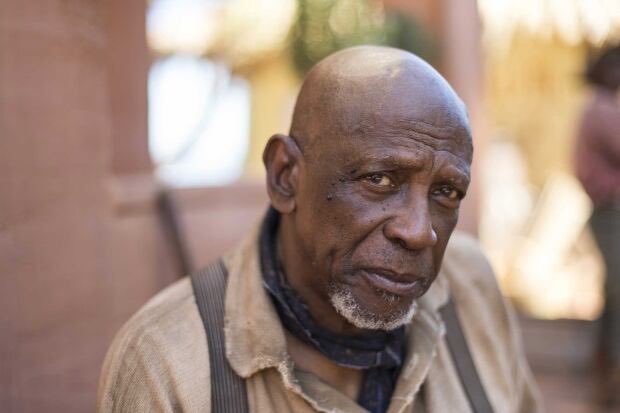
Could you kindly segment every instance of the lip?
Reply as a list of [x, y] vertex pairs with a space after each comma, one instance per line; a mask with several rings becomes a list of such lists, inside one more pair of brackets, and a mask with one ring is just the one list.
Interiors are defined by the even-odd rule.
[[423, 289], [424, 282], [423, 278], [410, 275], [400, 275], [392, 271], [383, 269], [376, 269], [362, 269], [360, 273], [363, 278], [373, 287], [382, 290], [401, 296], [411, 295]]

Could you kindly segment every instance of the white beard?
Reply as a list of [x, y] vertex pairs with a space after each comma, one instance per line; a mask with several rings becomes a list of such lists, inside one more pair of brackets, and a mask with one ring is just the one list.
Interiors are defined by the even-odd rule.
[[[329, 292], [329, 297], [333, 306], [339, 314], [356, 327], [363, 329], [391, 331], [410, 322], [417, 311], [417, 302], [413, 300], [410, 306], [406, 310], [388, 314], [376, 314], [364, 309], [357, 301], [351, 292], [349, 288], [338, 285], [332, 285]], [[390, 293], [383, 293], [382, 296], [389, 304], [401, 298]]]

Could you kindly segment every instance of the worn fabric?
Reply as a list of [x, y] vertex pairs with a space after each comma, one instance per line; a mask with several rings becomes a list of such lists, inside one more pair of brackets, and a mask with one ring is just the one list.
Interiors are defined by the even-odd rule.
[[280, 217], [275, 209], [270, 207], [261, 226], [259, 239], [261, 268], [265, 287], [269, 292], [280, 319], [285, 329], [307, 344], [313, 347], [335, 363], [347, 367], [365, 370], [357, 403], [372, 413], [385, 413], [388, 407], [406, 351], [406, 339], [404, 326], [389, 332], [377, 330], [354, 336], [344, 336], [335, 334], [317, 324], [306, 305], [287, 282], [285, 274], [277, 255], [277, 233]]
[[575, 149], [575, 162], [576, 174], [595, 206], [602, 206], [613, 204], [620, 205], [620, 105], [617, 96], [614, 92], [598, 88], [585, 109], [582, 118]]
[[[445, 327], [438, 310], [453, 296], [472, 354], [491, 403], [497, 413], [523, 412], [531, 413], [541, 411], [540, 400], [524, 356], [514, 315], [499, 292], [491, 269], [473, 239], [455, 233], [451, 239], [438, 277], [430, 289], [419, 301], [418, 311], [408, 328], [407, 353], [387, 413], [420, 413], [471, 412], [445, 341]], [[97, 406], [98, 412], [210, 412], [210, 375], [207, 341], [189, 279], [184, 278], [154, 297], [121, 329], [110, 348], [102, 369]], [[258, 248], [258, 228], [233, 251], [223, 258], [230, 274], [225, 299], [225, 328], [227, 357], [233, 369], [246, 380], [250, 410], [254, 412], [290, 412], [301, 413], [324, 412], [365, 412], [361, 406], [314, 375], [295, 366], [287, 354], [285, 331], [269, 296], [262, 285]]]

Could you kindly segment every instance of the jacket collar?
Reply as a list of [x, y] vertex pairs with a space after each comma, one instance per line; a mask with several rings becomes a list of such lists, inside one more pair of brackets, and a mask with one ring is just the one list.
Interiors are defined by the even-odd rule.
[[284, 330], [280, 322], [275, 308], [263, 286], [259, 257], [258, 238], [260, 225], [256, 225], [242, 241], [237, 248], [223, 258], [228, 271], [228, 280], [225, 299], [225, 332], [226, 354], [233, 369], [240, 376], [246, 378], [265, 368], [282, 366], [289, 363]]
[[[228, 271], [228, 281], [225, 299], [225, 333], [226, 355], [234, 371], [242, 377], [248, 378], [260, 370], [275, 366], [287, 378], [293, 367], [286, 348], [285, 333], [272, 302], [263, 285], [260, 267], [258, 240], [260, 224], [255, 226], [235, 249], [223, 258]], [[407, 358], [403, 366], [403, 374], [407, 376], [420, 369], [419, 356], [433, 356], [437, 345], [444, 332], [444, 326], [438, 311], [448, 301], [449, 295], [448, 283], [442, 270], [427, 293], [419, 301], [418, 311], [409, 328], [410, 341]], [[416, 354], [423, 349], [425, 354]], [[430, 366], [430, 360], [424, 364]], [[415, 368], [411, 367], [413, 360]]]

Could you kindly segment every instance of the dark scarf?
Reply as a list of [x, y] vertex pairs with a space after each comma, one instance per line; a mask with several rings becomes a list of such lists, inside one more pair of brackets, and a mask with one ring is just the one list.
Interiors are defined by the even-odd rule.
[[278, 313], [279, 317], [285, 328], [299, 339], [315, 348], [335, 363], [343, 366], [365, 370], [362, 384], [357, 402], [371, 413], [384, 413], [388, 407], [405, 353], [406, 340], [404, 327], [388, 332], [378, 330], [355, 336], [344, 336], [333, 333], [319, 326], [312, 317], [307, 306], [289, 285], [277, 255], [276, 240], [280, 214], [271, 207], [263, 222], [260, 235], [260, 251], [261, 267], [264, 279], [263, 283], [270, 295]]

